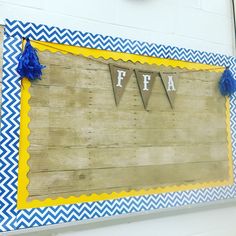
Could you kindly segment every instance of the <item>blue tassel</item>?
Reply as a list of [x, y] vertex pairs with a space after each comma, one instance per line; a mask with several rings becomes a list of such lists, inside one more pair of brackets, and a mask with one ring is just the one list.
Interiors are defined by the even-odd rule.
[[233, 77], [233, 75], [229, 69], [230, 68], [226, 68], [221, 77], [219, 83], [219, 87], [220, 91], [223, 96], [227, 96], [227, 95], [229, 96], [235, 92], [236, 90], [236, 81]]
[[31, 46], [29, 39], [25, 39], [27, 40], [25, 47], [25, 48], [19, 59], [19, 63], [17, 68], [17, 72], [20, 74], [21, 78], [25, 77], [31, 80], [41, 79], [42, 73], [42, 69], [46, 67], [40, 64], [36, 49]]

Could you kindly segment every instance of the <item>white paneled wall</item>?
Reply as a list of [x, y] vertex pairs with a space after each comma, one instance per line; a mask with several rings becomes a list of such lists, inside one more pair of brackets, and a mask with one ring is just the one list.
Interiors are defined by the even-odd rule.
[[[232, 17], [230, 0], [65, 0], [0, 0], [0, 24], [4, 24], [4, 19], [8, 18], [45, 24], [89, 32], [122, 37], [161, 44], [165, 44], [194, 49], [231, 55], [233, 55], [234, 51], [233, 22]], [[93, 225], [87, 226], [85, 231], [79, 231], [84, 226], [69, 227], [65, 229], [58, 229], [51, 231], [43, 231], [39, 233], [34, 232], [29, 234], [30, 235], [87, 236], [94, 235], [98, 236], [103, 235], [124, 236], [128, 235], [169, 236], [231, 236], [236, 235], [235, 221], [236, 217], [236, 207], [232, 205], [224, 208], [207, 210], [184, 214], [176, 214], [171, 216], [159, 217], [155, 216], [151, 219], [140, 221], [127, 224], [128, 220], [124, 220], [118, 226], [114, 220], [113, 225], [105, 224], [110, 226], [96, 228]], [[25, 231], [22, 235], [28, 235]]]
[[5, 18], [12, 18], [27, 21], [32, 21], [36, 23], [42, 23], [62, 27], [74, 29], [107, 35], [120, 36], [125, 38], [136, 39], [143, 41], [154, 42], [160, 44], [165, 44], [231, 55], [233, 52], [233, 39], [231, 7], [230, 0], [66, 0], [42, 0], [38, 1], [32, 0], [0, 0], [0, 23], [3, 23]]

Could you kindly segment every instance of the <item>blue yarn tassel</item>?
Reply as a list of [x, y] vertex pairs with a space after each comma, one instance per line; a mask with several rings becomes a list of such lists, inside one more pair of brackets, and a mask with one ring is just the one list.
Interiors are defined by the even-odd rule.
[[227, 96], [227, 95], [229, 96], [235, 92], [236, 90], [236, 81], [233, 77], [233, 75], [229, 69], [227, 68], [226, 68], [221, 77], [219, 83], [219, 87], [220, 91], [223, 96]]
[[17, 72], [20, 74], [21, 78], [25, 77], [31, 80], [41, 79], [42, 73], [42, 69], [46, 67], [40, 64], [36, 49], [31, 46], [29, 39], [26, 39], [27, 42], [26, 43], [25, 48], [19, 59], [19, 63], [17, 68]]

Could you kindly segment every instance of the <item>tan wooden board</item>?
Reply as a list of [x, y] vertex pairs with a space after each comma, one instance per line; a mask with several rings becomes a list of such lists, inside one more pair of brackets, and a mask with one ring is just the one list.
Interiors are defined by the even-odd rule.
[[[29, 102], [31, 109], [29, 114], [31, 121], [29, 126], [31, 131], [29, 138], [30, 146], [28, 150], [30, 155], [29, 190], [29, 200], [61, 197], [76, 196], [95, 193], [128, 191], [132, 189], [144, 189], [183, 184], [222, 180], [226, 180], [229, 174], [225, 109], [225, 99], [218, 92], [217, 84], [221, 74], [213, 72], [199, 72], [185, 73], [183, 69], [134, 63], [99, 59], [97, 60], [77, 56], [46, 52], [39, 52], [40, 61], [47, 66], [43, 75], [43, 80], [33, 83], [30, 89], [31, 97]], [[171, 108], [160, 79], [157, 75], [148, 106], [145, 112], [134, 73], [132, 74], [118, 108], [115, 104], [108, 63], [114, 63], [121, 66], [130, 66], [138, 70], [173, 71], [180, 71], [174, 111]]]

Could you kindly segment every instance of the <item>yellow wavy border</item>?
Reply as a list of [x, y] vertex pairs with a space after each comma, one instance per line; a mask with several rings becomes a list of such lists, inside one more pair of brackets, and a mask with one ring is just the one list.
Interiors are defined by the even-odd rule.
[[214, 71], [219, 72], [222, 68], [222, 72], [225, 68], [224, 67], [190, 62], [178, 60], [160, 58], [147, 56], [142, 56], [137, 54], [133, 54], [117, 52], [105, 50], [85, 48], [76, 46], [72, 46], [68, 45], [51, 43], [38, 41], [31, 41], [31, 45], [36, 48], [40, 51], [44, 51], [47, 50], [53, 53], [59, 52], [65, 54], [69, 53], [75, 55], [81, 55], [87, 57], [92, 57], [97, 59], [102, 58], [106, 60], [108, 59], [112, 59], [116, 61], [121, 60], [125, 62], [130, 61], [134, 63], [139, 62], [142, 64], [146, 63], [152, 65], [152, 64], [160, 66], [161, 65], [165, 66], [178, 67], [183, 69], [196, 70], [203, 70]]
[[[161, 187], [153, 189], [132, 190], [128, 192], [124, 191], [118, 193], [114, 192], [109, 194], [105, 193], [100, 194], [82, 195], [78, 197], [72, 196], [67, 198], [59, 197], [55, 199], [48, 198], [44, 200], [37, 200], [27, 201], [29, 194], [27, 187], [29, 183], [29, 180], [27, 175], [30, 169], [27, 163], [30, 157], [28, 150], [30, 144], [28, 138], [30, 131], [29, 127], [30, 119], [29, 115], [30, 107], [29, 103], [30, 95], [29, 89], [32, 84], [26, 79], [22, 80], [21, 100], [20, 123], [19, 159], [18, 186], [17, 209], [23, 209], [68, 204], [73, 204], [81, 202], [88, 202], [113, 199], [125, 197], [135, 196], [156, 194], [197, 189], [212, 187], [224, 186], [233, 184], [233, 173], [232, 150], [231, 143], [230, 120], [230, 109], [229, 98], [226, 98], [226, 126], [228, 145], [229, 176], [228, 180], [220, 181], [214, 181], [202, 183], [173, 186]], [[85, 48], [49, 43], [34, 41], [30, 43], [40, 51], [48, 50], [53, 53], [58, 52], [67, 53], [71, 53], [75, 55], [82, 55], [86, 57], [91, 56], [97, 58], [101, 57], [105, 59], [121, 60], [151, 64], [185, 68], [191, 70], [209, 70], [218, 72], [222, 72], [225, 68], [210, 65], [174, 60], [143, 56], [133, 54], [113, 52], [109, 51]]]

